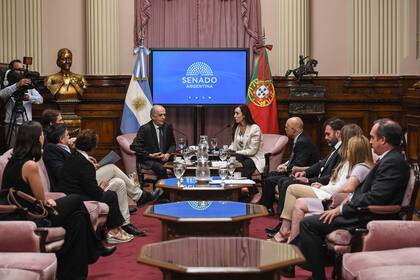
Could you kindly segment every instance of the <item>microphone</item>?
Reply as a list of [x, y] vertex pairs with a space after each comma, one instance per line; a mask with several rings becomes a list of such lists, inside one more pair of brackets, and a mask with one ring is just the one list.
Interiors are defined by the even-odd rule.
[[172, 127], [174, 131], [178, 133], [179, 134], [180, 134], [184, 137], [186, 142], [185, 143], [187, 147], [188, 145], [188, 136], [186, 134], [179, 130], [174, 127]]
[[230, 124], [228, 124], [224, 126], [223, 125], [222, 129], [221, 129], [216, 133], [213, 135], [213, 138], [216, 138], [218, 136], [228, 128], [230, 128], [233, 126]]

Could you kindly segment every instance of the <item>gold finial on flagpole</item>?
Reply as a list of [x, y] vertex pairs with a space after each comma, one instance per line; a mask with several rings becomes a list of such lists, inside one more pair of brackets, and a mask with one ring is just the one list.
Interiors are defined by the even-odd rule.
[[266, 36], [265, 33], [265, 28], [263, 28], [263, 32], [261, 38], [261, 45], [265, 45]]

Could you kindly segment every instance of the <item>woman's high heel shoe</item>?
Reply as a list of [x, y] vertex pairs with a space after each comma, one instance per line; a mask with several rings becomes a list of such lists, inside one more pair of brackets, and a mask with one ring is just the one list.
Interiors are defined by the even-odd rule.
[[283, 233], [280, 231], [279, 231], [272, 237], [274, 238], [267, 239], [278, 243], [285, 243], [287, 242], [290, 235], [290, 233]]

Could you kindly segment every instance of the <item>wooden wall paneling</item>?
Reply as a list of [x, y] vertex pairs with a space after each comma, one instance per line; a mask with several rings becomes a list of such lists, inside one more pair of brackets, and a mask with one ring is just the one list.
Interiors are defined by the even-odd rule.
[[[365, 76], [361, 77], [320, 77], [312, 79], [314, 84], [326, 87], [325, 106], [326, 112], [321, 121], [313, 116], [304, 116], [306, 133], [316, 139], [321, 139], [321, 154], [325, 154], [328, 150], [323, 137], [322, 123], [327, 117], [334, 116], [342, 118], [347, 122], [355, 122], [362, 126], [367, 136], [372, 123], [376, 118], [389, 117], [401, 122], [405, 128], [408, 120], [410, 124], [410, 135], [416, 131], [416, 136], [420, 134], [412, 125], [418, 125], [420, 108], [418, 99], [420, 95], [417, 89], [406, 95], [415, 82], [419, 80], [420, 76], [406, 76], [378, 77]], [[100, 145], [98, 151], [98, 155], [112, 149], [118, 148], [114, 138], [120, 134], [119, 129], [125, 95], [131, 76], [86, 76], [89, 85], [80, 103], [78, 113], [82, 118], [83, 127], [88, 127], [96, 130], [100, 135]], [[293, 80], [289, 80], [283, 77], [274, 77], [274, 82], [277, 100], [277, 109], [279, 118], [280, 132], [284, 134], [285, 121], [290, 117], [288, 111], [289, 105], [292, 100], [289, 96], [289, 87], [296, 84]], [[43, 109], [54, 106], [52, 98], [48, 96], [44, 105], [33, 105], [34, 119], [38, 119]]]

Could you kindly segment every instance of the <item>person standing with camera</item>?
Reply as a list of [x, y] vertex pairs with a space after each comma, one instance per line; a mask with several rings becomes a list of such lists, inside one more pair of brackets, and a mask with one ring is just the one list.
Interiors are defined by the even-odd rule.
[[23, 64], [20, 60], [16, 59], [9, 62], [9, 68], [6, 72], [1, 86], [4, 87], [0, 92], [0, 98], [4, 100], [5, 104], [4, 132], [7, 148], [13, 147], [16, 132], [18, 126], [22, 125], [23, 122], [32, 120], [32, 104], [43, 104], [43, 98], [35, 88], [30, 78], [25, 78], [25, 69]]

